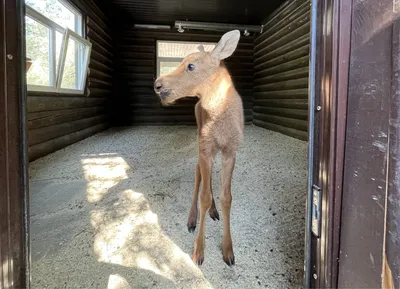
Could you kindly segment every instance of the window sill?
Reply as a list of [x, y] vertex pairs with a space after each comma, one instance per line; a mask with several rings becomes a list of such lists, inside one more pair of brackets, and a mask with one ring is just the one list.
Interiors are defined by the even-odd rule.
[[28, 95], [47, 95], [68, 96], [80, 96], [84, 97], [87, 96], [87, 95], [84, 90], [64, 89], [57, 89], [49, 87], [33, 87], [28, 85], [27, 87], [27, 91]]

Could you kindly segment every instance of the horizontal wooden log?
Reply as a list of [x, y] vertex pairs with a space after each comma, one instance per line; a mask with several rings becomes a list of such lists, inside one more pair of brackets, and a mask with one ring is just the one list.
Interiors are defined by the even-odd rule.
[[262, 63], [270, 60], [285, 54], [293, 50], [304, 46], [310, 43], [310, 33], [306, 33], [300, 37], [296, 38], [280, 47], [276, 49], [263, 54], [256, 58], [255, 59], [255, 64]]
[[83, 108], [69, 109], [54, 111], [49, 111], [32, 113], [28, 113], [27, 118], [27, 126], [28, 130], [37, 129], [43, 127], [69, 122], [85, 118], [93, 117], [97, 115], [101, 115], [105, 113], [105, 107], [89, 107], [87, 108]]
[[[132, 110], [153, 110], [157, 111], [160, 110], [165, 109], [163, 105], [159, 102], [152, 103], [134, 102], [131, 104]], [[177, 104], [177, 103], [173, 105], [174, 108], [179, 109], [186, 109], [194, 111], [194, 109], [195, 103], [183, 103]]]
[[308, 99], [308, 88], [305, 88], [301, 89], [286, 90], [276, 91], [262, 91], [254, 93], [254, 99]]
[[253, 78], [252, 74], [240, 74], [236, 71], [233, 72], [236, 73], [231, 75], [233, 83], [251, 83], [253, 82]]
[[286, 63], [293, 60], [309, 55], [309, 46], [308, 44], [304, 46], [296, 49], [294, 49], [282, 55], [276, 57], [267, 61], [261, 62], [256, 62], [256, 65], [254, 69], [258, 71], [265, 69], [269, 67], [273, 67], [283, 63]]
[[39, 158], [49, 154], [79, 141], [89, 137], [106, 129], [110, 126], [104, 123], [78, 131], [50, 140], [46, 142], [35, 145], [29, 147], [28, 150], [29, 161], [33, 161]]
[[112, 75], [108, 73], [104, 72], [98, 70], [93, 68], [89, 68], [88, 71], [88, 77], [90, 82], [90, 79], [96, 79], [107, 82], [112, 82]]
[[194, 111], [193, 107], [181, 108], [183, 107], [174, 107], [172, 106], [167, 108], [149, 109], [135, 109], [132, 111], [133, 115], [138, 116], [156, 116], [154, 115], [161, 116], [177, 116], [175, 115], [181, 116], [185, 116], [189, 115], [190, 116], [194, 116]]
[[95, 51], [101, 55], [108, 59], [113, 59], [114, 57], [114, 56], [113, 52], [104, 47], [99, 43], [93, 39], [90, 40], [92, 41], [90, 41], [92, 45], [92, 50]]
[[290, 71], [294, 69], [305, 67], [308, 67], [309, 63], [309, 56], [305, 56], [298, 59], [293, 60], [286, 63], [280, 64], [276, 66], [272, 67], [259, 71], [255, 71], [254, 76], [255, 78], [259, 78], [272, 75], [274, 74], [281, 73], [286, 71]]
[[101, 63], [102, 63], [107, 66], [113, 67], [114, 64], [112, 60], [108, 57], [103, 55], [97, 51], [93, 49], [91, 51], [91, 55], [90, 59], [93, 60], [95, 60]]
[[126, 59], [120, 59], [120, 63], [124, 66], [144, 67], [151, 67], [154, 69], [154, 73], [156, 70], [156, 64], [154, 60], [144, 60]]
[[237, 90], [241, 92], [246, 91], [247, 91], [246, 95], [250, 94], [251, 96], [253, 89], [253, 82], [251, 81], [252, 82], [248, 81], [250, 82], [234, 82], [234, 85]]
[[88, 118], [81, 119], [74, 121], [44, 127], [30, 130], [28, 132], [28, 142], [29, 146], [35, 145], [65, 135], [106, 122], [106, 115], [99, 115], [101, 116], [96, 116]]
[[[153, 82], [154, 81], [155, 71], [152, 73], [121, 73], [120, 76], [121, 77], [126, 80], [144, 80]], [[151, 87], [152, 88], [153, 88], [152, 84]]]
[[299, 26], [310, 19], [310, 2], [304, 0], [302, 4], [301, 4], [295, 9], [288, 11], [287, 15], [280, 15], [280, 20], [274, 23], [271, 23], [264, 26], [263, 32], [260, 36], [256, 38], [255, 43], [256, 46], [265, 41], [266, 39], [274, 37], [274, 35], [279, 34], [285, 34], [290, 31]]
[[273, 115], [290, 118], [294, 119], [298, 119], [306, 121], [308, 120], [308, 110], [296, 109], [281, 108], [271, 107], [254, 106], [254, 113]]
[[301, 140], [306, 141], [308, 140], [308, 133], [304, 131], [294, 129], [271, 123], [255, 119], [253, 119], [253, 124], [260, 127], [270, 130], [278, 132]]
[[154, 76], [156, 75], [156, 71], [153, 65], [149, 67], [143, 66], [131, 66], [133, 65], [126, 66], [120, 65], [119, 67], [118, 65], [117, 71], [121, 74], [151, 74], [149, 75]]
[[95, 79], [90, 79], [88, 82], [88, 88], [90, 89], [94, 88], [98, 88], [105, 89], [103, 88], [109, 89], [113, 89], [113, 85], [109, 82], [100, 81]]
[[235, 57], [231, 57], [227, 58], [224, 62], [227, 66], [230, 64], [249, 64], [253, 65], [254, 56], [237, 56]]
[[237, 48], [234, 52], [231, 57], [242, 56], [249, 57], [253, 57], [254, 51], [253, 52], [253, 47], [249, 48], [239, 48], [239, 44]]
[[157, 39], [155, 38], [150, 37], [146, 38], [147, 37], [138, 38], [126, 37], [126, 34], [125, 36], [118, 39], [117, 44], [116, 42], [117, 47], [121, 47], [122, 48], [135, 45], [146, 46], [150, 46], [154, 47], [154, 51], [155, 51], [156, 43]]
[[156, 47], [155, 43], [153, 39], [151, 39], [151, 44], [149, 45], [141, 45], [141, 43], [137, 43], [129, 45], [130, 44], [125, 44], [125, 43], [118, 45], [118, 50], [121, 52], [143, 52], [156, 54]]
[[150, 79], [145, 80], [141, 79], [129, 79], [131, 80], [127, 80], [127, 85], [131, 87], [144, 87], [153, 88], [154, 86], [154, 81]]
[[156, 55], [156, 54], [152, 52], [140, 52], [130, 51], [126, 51], [124, 52], [120, 52], [118, 56], [124, 59], [131, 59], [146, 60], [146, 59], [155, 61]]
[[301, 67], [303, 68], [299, 68], [268, 76], [261, 78], [259, 78], [254, 80], [254, 86], [265, 84], [282, 81], [287, 80], [302, 78], [307, 78], [309, 74], [309, 67]]
[[88, 97], [106, 97], [104, 98], [110, 97], [113, 93], [114, 92], [110, 89], [91, 88], [90, 88], [88, 90]]
[[254, 87], [254, 91], [256, 92], [265, 91], [278, 91], [290, 89], [304, 88], [308, 88], [308, 77], [304, 77], [306, 78], [292, 79], [294, 80], [288, 80], [277, 82], [267, 84], [263, 85], [258, 85]]
[[[273, 27], [278, 23], [289, 16], [298, 9], [298, 7], [302, 5], [305, 1], [303, 0], [294, 0], [290, 1], [287, 1], [283, 2], [280, 6], [267, 16], [266, 19], [261, 22], [261, 23], [264, 27], [263, 31], [267, 31], [272, 27]], [[258, 37], [254, 41], [256, 44], [258, 40], [259, 42]]]
[[31, 96], [27, 97], [28, 109], [28, 113], [54, 110], [58, 110], [76, 108], [90, 107], [101, 106], [105, 104], [106, 100], [105, 98], [98, 98], [76, 97], [63, 97], [59, 96], [53, 97]]
[[308, 22], [286, 34], [284, 34], [280, 35], [280, 37], [273, 41], [269, 41], [267, 46], [262, 43], [257, 47], [258, 46], [255, 47], [256, 51], [254, 55], [255, 59], [266, 53], [269, 51], [272, 51], [295, 39], [300, 37], [307, 33], [309, 33], [310, 29], [310, 23]]
[[224, 62], [228, 70], [232, 72], [236, 70], [237, 69], [253, 69], [253, 62], [242, 62], [244, 63], [236, 62], [232, 62], [228, 61], [229, 59], [229, 58]]
[[234, 68], [236, 69], [230, 69], [228, 66], [227, 68], [231, 75], [233, 79], [244, 76], [245, 77], [253, 77], [254, 69], [252, 68], [248, 68], [244, 69], [239, 67]]
[[296, 99], [282, 99], [284, 100], [276, 99], [254, 99], [253, 104], [254, 106], [275, 107], [285, 108], [302, 109], [307, 110], [308, 108], [308, 100], [306, 99], [302, 100]]
[[285, 117], [260, 113], [254, 113], [252, 118], [266, 122], [275, 124], [286, 127], [292, 128], [297, 130], [306, 131], [307, 131], [308, 127], [308, 122], [304, 120], [296, 119]]
[[114, 70], [113, 67], [102, 63], [96, 60], [92, 59], [89, 64], [89, 68], [95, 69], [99, 71], [103, 72], [107, 74], [113, 74]]
[[89, 27], [87, 27], [87, 39], [90, 41], [92, 39], [107, 49], [112, 50], [114, 49], [114, 45], [111, 43], [109, 38], [103, 37], [99, 31], [94, 30], [96, 29], [92, 29]]
[[103, 37], [109, 40], [110, 43], [112, 43], [112, 37], [111, 35], [113, 34], [111, 30], [101, 19], [97, 19], [95, 20], [93, 16], [88, 16], [90, 17], [86, 17], [86, 22], [87, 26], [99, 33]]

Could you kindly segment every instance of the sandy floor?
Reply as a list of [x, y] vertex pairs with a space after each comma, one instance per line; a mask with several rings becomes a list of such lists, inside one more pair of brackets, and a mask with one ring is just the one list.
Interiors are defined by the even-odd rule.
[[[233, 180], [232, 234], [236, 263], [231, 269], [223, 262], [220, 250], [222, 222], [214, 222], [207, 216], [205, 262], [200, 268], [191, 262], [194, 234], [187, 232], [186, 223], [192, 195], [197, 152], [195, 127], [148, 127], [114, 128], [33, 162], [30, 166], [31, 187], [32, 259], [33, 288], [164, 288], [302, 288], [304, 214], [306, 187], [306, 143], [283, 135], [247, 125], [245, 132], [245, 141], [239, 154]], [[213, 185], [218, 211], [220, 207], [218, 196], [220, 190], [220, 161], [218, 157], [214, 170]]]

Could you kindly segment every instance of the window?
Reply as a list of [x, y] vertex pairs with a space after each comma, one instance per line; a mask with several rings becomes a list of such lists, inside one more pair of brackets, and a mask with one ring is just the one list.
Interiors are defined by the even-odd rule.
[[202, 44], [206, 52], [212, 51], [215, 47], [217, 43], [209, 43], [187, 42], [167, 41], [163, 41], [159, 40], [161, 41], [157, 41], [157, 77], [170, 72], [177, 68], [184, 58], [191, 53], [198, 52], [198, 46]]
[[29, 91], [44, 91], [66, 93], [76, 93], [83, 94], [85, 86], [88, 64], [90, 57], [91, 47], [91, 43], [82, 37], [83, 33], [82, 14], [63, 0], [26, 0], [26, 50], [27, 58], [31, 58], [32, 64], [27, 73], [27, 82]]

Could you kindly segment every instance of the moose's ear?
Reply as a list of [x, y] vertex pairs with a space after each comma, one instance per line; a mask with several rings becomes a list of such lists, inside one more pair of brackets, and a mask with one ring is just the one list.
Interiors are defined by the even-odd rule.
[[199, 51], [203, 53], [205, 52], [204, 46], [203, 45], [199, 45], [198, 48]]
[[234, 30], [224, 34], [221, 38], [219, 42], [212, 52], [211, 55], [216, 58], [220, 60], [227, 58], [232, 55], [236, 48], [240, 38], [240, 31], [238, 30]]

